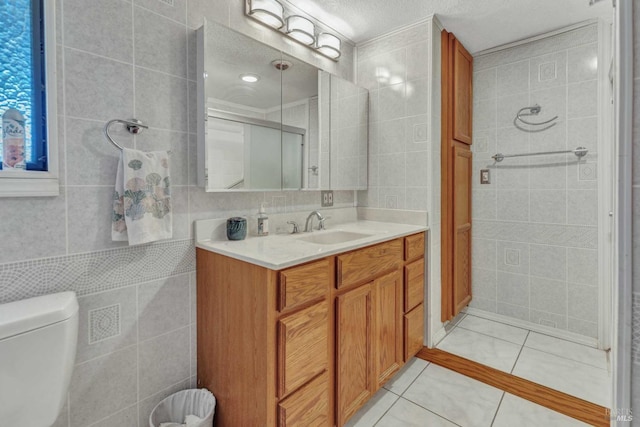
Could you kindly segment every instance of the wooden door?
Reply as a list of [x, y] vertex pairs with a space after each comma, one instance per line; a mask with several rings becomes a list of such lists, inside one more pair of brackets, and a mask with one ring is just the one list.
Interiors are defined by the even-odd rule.
[[471, 199], [472, 159], [470, 148], [472, 141], [472, 81], [473, 59], [454, 35], [443, 30], [442, 35], [442, 143], [441, 176], [442, 182], [441, 197], [442, 209], [441, 234], [442, 256], [442, 293], [441, 318], [443, 322], [451, 319], [470, 302], [472, 296], [471, 275]]
[[403, 339], [402, 310], [403, 280], [402, 271], [398, 270], [374, 280], [375, 296], [375, 306], [374, 319], [375, 333], [373, 338], [374, 348], [374, 358], [376, 385], [376, 389], [380, 387], [398, 371], [403, 361]]
[[341, 426], [371, 397], [373, 389], [372, 366], [372, 331], [373, 287], [371, 282], [338, 296], [336, 300], [336, 315], [337, 337], [336, 341], [337, 399], [337, 425]]
[[454, 234], [453, 250], [454, 256], [453, 269], [453, 316], [460, 312], [471, 300], [471, 195], [472, 153], [467, 145], [456, 143], [454, 150], [453, 172], [454, 188], [453, 212], [454, 220], [453, 228]]

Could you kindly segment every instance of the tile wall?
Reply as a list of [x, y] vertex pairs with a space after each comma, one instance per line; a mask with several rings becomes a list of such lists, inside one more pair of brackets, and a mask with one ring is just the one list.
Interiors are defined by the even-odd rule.
[[[436, 18], [432, 17], [425, 21], [357, 45], [357, 84], [369, 90], [369, 119], [368, 190], [358, 192], [358, 206], [368, 209], [383, 209], [421, 213], [428, 212], [428, 283], [429, 301], [440, 301], [440, 65], [440, 33], [442, 28]], [[440, 302], [432, 304], [427, 311], [434, 329], [428, 333], [430, 337], [443, 328], [440, 319]]]
[[[0, 303], [65, 290], [76, 290], [80, 304], [80, 326], [77, 359], [67, 403], [54, 427], [121, 426], [145, 426], [152, 407], [169, 393], [194, 385], [195, 368], [195, 258], [191, 223], [198, 219], [254, 214], [262, 202], [269, 203], [267, 211], [280, 213], [320, 208], [320, 192], [265, 192], [230, 194], [208, 194], [195, 186], [196, 129], [195, 30], [207, 17], [346, 78], [353, 80], [353, 47], [345, 42], [343, 55], [338, 63], [314, 56], [311, 51], [245, 19], [243, 0], [104, 0], [98, 1], [58, 0], [56, 4], [59, 135], [61, 166], [61, 195], [57, 197], [1, 199], [0, 206]], [[145, 150], [172, 149], [172, 160], [174, 219], [174, 238], [169, 241], [133, 247], [110, 241], [110, 209], [118, 152], [102, 136], [102, 128], [107, 119], [137, 117], [152, 127], [135, 138], [114, 126], [114, 138], [122, 145]], [[334, 195], [335, 207], [354, 206], [354, 192], [341, 190]]]
[[636, 409], [633, 425], [639, 424], [640, 400], [640, 7], [633, 3], [633, 26], [634, 70], [633, 123], [633, 262], [633, 297], [632, 330], [633, 335], [632, 344], [632, 408]]
[[[598, 331], [597, 208], [598, 203], [597, 184], [598, 100], [597, 69], [598, 25], [591, 25], [558, 35], [474, 58], [473, 201], [473, 276], [474, 296], [471, 307], [596, 338]], [[536, 104], [542, 107], [541, 114], [527, 118], [535, 123], [559, 116], [554, 127], [530, 134], [515, 127], [513, 121], [518, 109]], [[509, 154], [573, 149], [579, 146], [586, 146], [590, 153], [579, 162], [574, 154], [506, 159], [496, 164], [490, 157], [498, 152]], [[489, 185], [480, 185], [480, 169], [488, 169], [492, 177]]]

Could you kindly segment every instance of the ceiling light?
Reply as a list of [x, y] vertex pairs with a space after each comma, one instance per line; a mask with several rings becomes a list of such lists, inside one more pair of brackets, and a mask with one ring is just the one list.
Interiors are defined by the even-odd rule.
[[312, 45], [315, 41], [314, 32], [315, 34], [315, 26], [311, 21], [303, 17], [295, 15], [287, 17], [287, 27], [286, 31], [289, 36], [306, 45]]
[[333, 59], [340, 57], [341, 53], [341, 43], [340, 39], [332, 34], [328, 33], [320, 33], [317, 37], [317, 43], [316, 48], [320, 53]]
[[276, 29], [280, 29], [284, 24], [284, 9], [281, 3], [276, 0], [249, 0], [249, 15], [267, 25]]
[[253, 83], [257, 82], [260, 78], [260, 76], [253, 74], [247, 74], [249, 73], [240, 75], [240, 79], [244, 81], [244, 82]]

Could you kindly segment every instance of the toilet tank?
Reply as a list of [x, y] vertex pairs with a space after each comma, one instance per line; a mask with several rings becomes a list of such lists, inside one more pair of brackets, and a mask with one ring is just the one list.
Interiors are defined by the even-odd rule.
[[28, 427], [49, 427], [54, 423], [65, 401], [75, 359], [78, 325], [78, 303], [74, 292], [63, 292], [9, 303], [0, 305], [0, 425]]

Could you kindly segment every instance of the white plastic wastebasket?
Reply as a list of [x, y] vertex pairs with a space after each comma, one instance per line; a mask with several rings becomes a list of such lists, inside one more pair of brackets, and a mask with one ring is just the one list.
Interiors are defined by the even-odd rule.
[[183, 423], [187, 415], [195, 415], [203, 420], [197, 427], [212, 427], [216, 401], [214, 395], [206, 389], [190, 389], [177, 392], [167, 397], [157, 404], [149, 416], [149, 427], [159, 427], [161, 423], [173, 422], [174, 423]]

